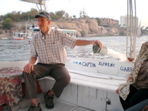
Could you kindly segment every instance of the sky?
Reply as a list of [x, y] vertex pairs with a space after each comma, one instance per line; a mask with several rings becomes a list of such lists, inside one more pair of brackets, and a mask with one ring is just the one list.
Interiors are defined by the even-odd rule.
[[[46, 3], [47, 11], [50, 12], [54, 12], [58, 11], [63, 10], [66, 12], [71, 16], [76, 15], [76, 17], [80, 17], [79, 16], [80, 11], [85, 11], [89, 17], [110, 18], [121, 21], [120, 20], [120, 16], [125, 16], [127, 13], [127, 0], [47, 0]], [[18, 0], [0, 0], [0, 15], [3, 15], [10, 12], [15, 11], [21, 11], [23, 12], [30, 11], [31, 8], [37, 8], [36, 4], [25, 2]], [[137, 14], [138, 19], [139, 17], [139, 24], [141, 21], [141, 26], [148, 26], [148, 13], [147, 15], [148, 8], [147, 3], [148, 5], [148, 0], [136, 0]]]

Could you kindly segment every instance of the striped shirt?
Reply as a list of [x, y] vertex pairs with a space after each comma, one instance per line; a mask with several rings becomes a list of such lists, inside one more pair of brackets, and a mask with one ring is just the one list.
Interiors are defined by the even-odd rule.
[[47, 32], [49, 33], [46, 33], [45, 38], [46, 38], [45, 40], [40, 30], [39, 34], [38, 32], [36, 35], [33, 39], [31, 45], [31, 57], [37, 57], [38, 59], [38, 63], [51, 64], [59, 63], [63, 63], [65, 62], [67, 58], [67, 54], [66, 51], [65, 46], [67, 46], [71, 48], [74, 48], [76, 40], [75, 38], [71, 37], [67, 34], [57, 30], [53, 29], [52, 29]]

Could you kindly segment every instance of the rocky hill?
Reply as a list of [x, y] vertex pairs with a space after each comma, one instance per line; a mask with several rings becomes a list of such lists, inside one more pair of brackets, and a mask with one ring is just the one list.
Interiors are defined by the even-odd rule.
[[[111, 35], [118, 35], [119, 33], [119, 29], [116, 27], [108, 27], [98, 26], [97, 20], [95, 19], [67, 19], [67, 20], [51, 21], [50, 27], [54, 27], [58, 29], [68, 29], [77, 30], [77, 36], [80, 37], [87, 36], [85, 37], [91, 36], [89, 37], [94, 36]], [[8, 31], [10, 36], [13, 32], [20, 31], [25, 31], [26, 27], [27, 27], [28, 30], [30, 26], [31, 27], [34, 23], [35, 26], [37, 26], [37, 21], [28, 21], [30, 22], [26, 21], [28, 22], [18, 22], [14, 23], [15, 27], [15, 28], [10, 31], [11, 30], [7, 31], [7, 33]], [[5, 33], [6, 36], [6, 32], [2, 31]]]

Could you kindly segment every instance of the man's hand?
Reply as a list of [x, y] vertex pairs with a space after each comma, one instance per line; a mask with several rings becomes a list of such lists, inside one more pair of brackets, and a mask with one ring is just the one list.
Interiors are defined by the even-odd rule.
[[99, 40], [95, 40], [93, 41], [92, 42], [93, 45], [97, 45], [98, 44], [102, 50], [103, 46], [103, 45]]
[[25, 65], [24, 68], [24, 72], [29, 73], [33, 70], [34, 66], [34, 64], [31, 64], [29, 63]]

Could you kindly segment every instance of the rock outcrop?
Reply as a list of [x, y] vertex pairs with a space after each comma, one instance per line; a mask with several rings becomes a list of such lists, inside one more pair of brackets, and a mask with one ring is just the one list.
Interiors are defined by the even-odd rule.
[[55, 22], [51, 22], [51, 27], [53, 27], [63, 29], [70, 29], [77, 30], [77, 35], [80, 36], [81, 36], [81, 32], [84, 31], [86, 36], [89, 34], [99, 34], [98, 25], [96, 19], [73, 19], [73, 20], [69, 22], [69, 21], [64, 20], [64, 21]]

